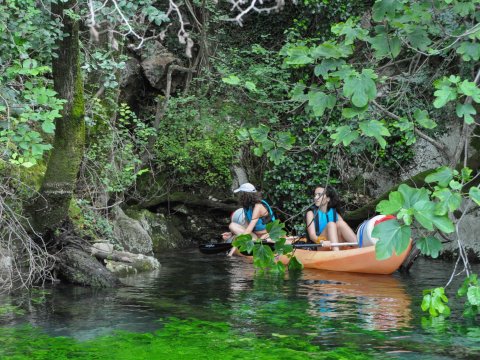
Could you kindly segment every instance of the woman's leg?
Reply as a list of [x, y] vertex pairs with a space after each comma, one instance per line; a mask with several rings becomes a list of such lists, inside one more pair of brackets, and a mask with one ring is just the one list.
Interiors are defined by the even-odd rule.
[[[334, 243], [338, 243], [339, 241], [339, 236], [337, 226], [337, 224], [333, 222], [328, 222], [326, 228], [321, 235], [325, 234], [329, 242]], [[333, 251], [337, 251], [340, 249], [337, 247], [333, 247]]]
[[357, 238], [355, 233], [354, 232], [347, 223], [343, 220], [338, 220], [336, 224], [339, 242], [357, 242]]

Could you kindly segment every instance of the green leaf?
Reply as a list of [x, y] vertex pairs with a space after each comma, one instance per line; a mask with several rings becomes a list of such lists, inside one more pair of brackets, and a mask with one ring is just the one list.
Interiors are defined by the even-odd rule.
[[45, 133], [49, 134], [53, 134], [55, 130], [55, 126], [54, 122], [48, 121], [44, 121], [42, 124], [42, 129]]
[[453, 178], [453, 173], [451, 168], [444, 166], [439, 168], [434, 172], [433, 173], [426, 176], [425, 181], [428, 183], [437, 182], [438, 184], [439, 185], [443, 187], [447, 187], [450, 182]]
[[417, 26], [407, 33], [407, 37], [412, 47], [416, 48], [422, 51], [426, 51], [431, 42], [430, 38], [428, 36], [428, 31], [420, 27]]
[[470, 96], [476, 103], [480, 103], [480, 87], [479, 89], [475, 82], [472, 82], [465, 80], [458, 86], [459, 93], [463, 94], [466, 96]]
[[451, 220], [445, 215], [440, 216], [435, 214], [435, 203], [428, 201], [420, 201], [415, 203], [413, 207], [415, 219], [424, 227], [429, 231], [433, 231], [433, 225], [441, 231], [445, 233], [450, 233], [455, 230], [454, 226]]
[[470, 286], [467, 292], [467, 298], [471, 305], [479, 306], [480, 304], [480, 287], [478, 286]]
[[330, 59], [338, 59], [344, 56], [343, 49], [337, 45], [330, 42], [324, 42], [324, 43], [312, 49], [311, 54], [311, 56], [315, 59], [321, 58]]
[[396, 10], [402, 10], [402, 5], [400, 1], [396, 0], [381, 0], [376, 2], [373, 6], [372, 11], [372, 17], [376, 22], [380, 22], [386, 17], [390, 19], [395, 17]]
[[375, 245], [376, 257], [379, 260], [387, 259], [392, 256], [394, 251], [398, 255], [404, 252], [410, 243], [411, 231], [410, 226], [402, 225], [396, 220], [387, 220], [375, 226], [372, 232], [372, 236], [380, 239]]
[[281, 223], [278, 219], [274, 221], [267, 224], [266, 228], [269, 235], [272, 240], [276, 242], [277, 241], [281, 238], [282, 238], [286, 235], [286, 231], [284, 230], [285, 224]]
[[347, 77], [344, 82], [343, 91], [344, 95], [350, 99], [355, 106], [361, 108], [367, 105], [369, 100], [373, 100], [376, 96], [377, 92], [375, 83], [373, 80], [377, 76], [369, 69], [363, 69], [362, 74], [354, 73], [348, 76]]
[[261, 143], [269, 138], [268, 137], [268, 136], [270, 129], [266, 126], [262, 124], [258, 127], [249, 129], [249, 131], [250, 135], [255, 142]]
[[385, 32], [381, 32], [376, 36], [369, 39], [370, 44], [371, 42], [372, 47], [375, 51], [375, 58], [380, 59], [386, 57], [394, 59], [400, 54], [401, 48], [401, 41], [397, 36], [393, 36]]
[[436, 98], [433, 104], [435, 108], [440, 108], [444, 106], [449, 102], [457, 99], [457, 93], [456, 88], [454, 88], [450, 86], [446, 86], [444, 85], [434, 92], [434, 95]]
[[309, 64], [314, 62], [314, 60], [310, 55], [310, 50], [308, 47], [304, 46], [299, 46], [297, 47], [292, 47], [287, 50], [287, 58], [285, 59], [285, 63], [291, 65], [304, 65]]
[[456, 52], [461, 55], [464, 61], [468, 61], [472, 60], [477, 61], [480, 59], [480, 43], [467, 41], [463, 41], [457, 49]]
[[379, 202], [376, 208], [376, 211], [384, 215], [391, 215], [395, 214], [402, 208], [404, 201], [402, 196], [400, 192], [396, 191], [392, 192], [390, 192], [389, 196], [389, 200], [383, 200]]
[[464, 119], [465, 123], [469, 124], [473, 124], [475, 119], [471, 116], [477, 114], [476, 109], [471, 105], [473, 104], [467, 103], [463, 104], [457, 103], [456, 108], [456, 113], [458, 117], [464, 117]]
[[343, 143], [344, 146], [347, 146], [353, 141], [359, 137], [359, 134], [357, 130], [353, 130], [348, 126], [342, 126], [338, 128], [337, 128], [335, 133], [330, 136], [331, 138], [335, 140], [333, 146], [337, 146], [338, 144]]
[[397, 190], [401, 193], [404, 200], [404, 204], [403, 207], [407, 209], [412, 208], [415, 203], [421, 201], [429, 201], [428, 191], [424, 188], [417, 189], [409, 186], [405, 184], [401, 184]]
[[328, 95], [320, 91], [313, 90], [308, 93], [309, 103], [313, 110], [315, 116], [322, 116], [326, 108], [332, 109], [335, 105], [336, 101], [336, 97], [332, 95]]
[[383, 136], [391, 136], [388, 130], [380, 121], [376, 120], [372, 120], [368, 121], [360, 122], [359, 127], [363, 132], [366, 136], [373, 137], [379, 142], [380, 146], [384, 149], [386, 145], [386, 142]]
[[250, 139], [250, 135], [248, 130], [244, 128], [240, 128], [237, 133], [237, 137], [240, 141], [245, 142], [243, 141], [248, 141]]
[[223, 82], [227, 84], [234, 85], [239, 85], [241, 81], [239, 80], [241, 79], [234, 75], [230, 75], [229, 77], [223, 78], [222, 79]]
[[315, 66], [314, 70], [314, 74], [317, 76], [327, 77], [329, 71], [335, 70], [340, 66], [344, 64], [345, 64], [345, 60], [341, 59], [340, 60], [334, 59], [324, 59], [319, 65]]
[[416, 247], [420, 250], [423, 255], [427, 255], [432, 257], [433, 258], [437, 258], [439, 254], [443, 247], [442, 243], [436, 238], [431, 236], [427, 237], [423, 237], [416, 241]]
[[276, 134], [277, 138], [277, 146], [283, 148], [287, 150], [290, 150], [295, 142], [295, 137], [289, 132], [280, 132]]
[[293, 271], [298, 270], [302, 270], [304, 267], [302, 263], [295, 257], [297, 256], [292, 256], [292, 257], [289, 262], [288, 267], [289, 270]]
[[250, 81], [246, 81], [245, 84], [245, 86], [249, 91], [254, 92], [258, 92], [257, 88], [256, 87], [255, 83], [254, 83]]
[[343, 117], [348, 119], [364, 114], [368, 108], [368, 106], [367, 106], [360, 108], [354, 107], [350, 108], [344, 107], [342, 110], [342, 115]]
[[444, 188], [433, 193], [433, 196], [437, 197], [441, 201], [436, 205], [435, 212], [436, 215], [446, 215], [449, 211], [452, 212], [459, 208], [463, 199], [459, 193], [455, 193], [448, 189]]
[[469, 191], [469, 196], [476, 204], [480, 206], [480, 191], [479, 187], [471, 187]]
[[414, 113], [414, 117], [417, 122], [420, 126], [424, 128], [431, 129], [435, 128], [437, 125], [437, 123], [429, 118], [428, 113], [428, 112], [424, 110], [416, 109]]
[[285, 151], [284, 149], [276, 148], [268, 152], [268, 157], [275, 165], [279, 165], [283, 160], [284, 159]]

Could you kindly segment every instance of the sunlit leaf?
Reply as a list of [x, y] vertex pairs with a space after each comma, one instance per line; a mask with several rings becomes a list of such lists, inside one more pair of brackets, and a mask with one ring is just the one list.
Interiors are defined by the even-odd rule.
[[425, 181], [428, 183], [437, 182], [440, 186], [445, 187], [447, 187], [450, 182], [453, 178], [453, 170], [448, 167], [444, 166], [437, 169], [432, 173], [427, 176], [426, 175]]
[[428, 115], [428, 112], [424, 110], [416, 109], [414, 113], [414, 117], [418, 124], [424, 128], [431, 129], [435, 128], [437, 126], [436, 122], [430, 119]]
[[346, 97], [350, 98], [353, 104], [357, 107], [363, 107], [367, 105], [369, 101], [375, 99], [377, 92], [376, 85], [373, 79], [377, 77], [372, 71], [368, 69], [364, 69], [361, 74], [352, 74], [348, 76], [345, 80], [343, 88], [343, 92]]
[[347, 146], [353, 141], [359, 137], [359, 134], [357, 130], [353, 130], [348, 126], [342, 126], [336, 129], [336, 133], [332, 134], [330, 137], [335, 140], [333, 146], [335, 146], [341, 143], [345, 146]]
[[456, 108], [456, 113], [458, 117], [463, 117], [466, 124], [472, 124], [474, 123], [474, 119], [472, 115], [476, 115], [477, 113], [476, 109], [470, 103], [460, 104], [462, 103], [457, 103]]
[[398, 255], [402, 253], [406, 250], [410, 242], [411, 232], [410, 226], [402, 225], [396, 220], [391, 220], [385, 221], [375, 226], [372, 232], [372, 236], [380, 240], [375, 244], [376, 258], [379, 260], [387, 259], [393, 255], [394, 251]]
[[385, 148], [386, 142], [383, 136], [390, 136], [390, 132], [388, 130], [380, 121], [376, 120], [371, 120], [369, 121], [364, 121], [359, 124], [359, 126], [362, 131], [366, 136], [373, 137], [377, 140], [382, 148]]
[[479, 187], [471, 187], [469, 191], [469, 196], [476, 204], [480, 206], [480, 191]]
[[448, 211], [452, 212], [459, 208], [462, 202], [462, 198], [460, 194], [452, 191], [448, 189], [444, 188], [434, 192], [432, 195], [436, 197], [441, 201], [436, 205], [435, 212], [436, 215], [445, 215]]
[[422, 254], [430, 256], [433, 258], [437, 258], [439, 254], [443, 247], [442, 243], [436, 238], [432, 236], [427, 236], [429, 237], [423, 237], [417, 240], [416, 245], [416, 247], [420, 250]]
[[392, 192], [390, 192], [389, 196], [389, 200], [384, 200], [380, 201], [375, 210], [381, 214], [388, 215], [395, 214], [402, 208], [404, 200], [400, 192], [396, 191]]

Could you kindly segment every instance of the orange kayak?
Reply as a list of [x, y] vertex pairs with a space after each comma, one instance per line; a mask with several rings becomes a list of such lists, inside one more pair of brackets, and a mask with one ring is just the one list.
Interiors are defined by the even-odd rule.
[[[388, 259], [384, 260], [377, 260], [375, 254], [375, 246], [335, 251], [312, 251], [299, 249], [295, 249], [294, 254], [306, 268], [335, 271], [375, 274], [390, 274], [397, 270], [403, 262], [409, 253], [411, 248], [411, 241], [408, 247], [400, 256], [395, 254]], [[280, 256], [279, 260], [286, 265], [289, 261], [289, 258], [285, 256]]]

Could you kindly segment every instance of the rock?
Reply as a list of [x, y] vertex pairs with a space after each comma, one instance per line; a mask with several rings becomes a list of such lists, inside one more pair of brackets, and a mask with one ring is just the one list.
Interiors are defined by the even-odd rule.
[[[155, 42], [153, 46], [144, 49], [141, 55], [142, 59], [141, 63], [141, 67], [145, 76], [152, 87], [160, 90], [164, 90], [166, 86], [166, 78], [169, 64], [181, 64], [180, 60], [171, 53], [159, 42]], [[174, 85], [176, 81], [172, 81], [172, 85]], [[172, 92], [174, 92], [174, 86], [172, 86]]]
[[86, 253], [82, 250], [72, 247], [65, 247], [57, 256], [57, 261], [56, 265], [60, 275], [63, 279], [71, 283], [86, 286], [84, 285], [95, 287], [114, 287], [120, 285], [119, 279], [110, 272], [95, 258]]
[[138, 254], [152, 254], [153, 248], [152, 238], [145, 228], [145, 223], [142, 223], [141, 220], [134, 219], [126, 215], [121, 208], [118, 207], [114, 209], [113, 232], [119, 245], [126, 251]]
[[[480, 261], [480, 243], [478, 239], [480, 232], [480, 209], [477, 208], [476, 210], [464, 216], [459, 226], [459, 236], [462, 243], [463, 243], [469, 259], [476, 262]], [[440, 256], [444, 258], [452, 258], [456, 259], [458, 255], [458, 244], [456, 240], [445, 244]]]
[[137, 59], [133, 58], [129, 58], [126, 62], [126, 66], [121, 72], [119, 81], [119, 85], [121, 89], [121, 100], [127, 103], [131, 108], [135, 109], [140, 95], [143, 94], [144, 86], [144, 80], [141, 73], [141, 67], [140, 63]]
[[107, 253], [112, 253], [114, 249], [112, 244], [103, 242], [97, 242], [92, 245], [92, 247], [96, 250], [100, 252]]
[[132, 263], [127, 263], [111, 260], [105, 259], [106, 268], [113, 273], [119, 276], [125, 276], [135, 274], [142, 272], [151, 271], [158, 269], [160, 267], [160, 263], [154, 258], [150, 256], [146, 256], [141, 254], [131, 254]]

